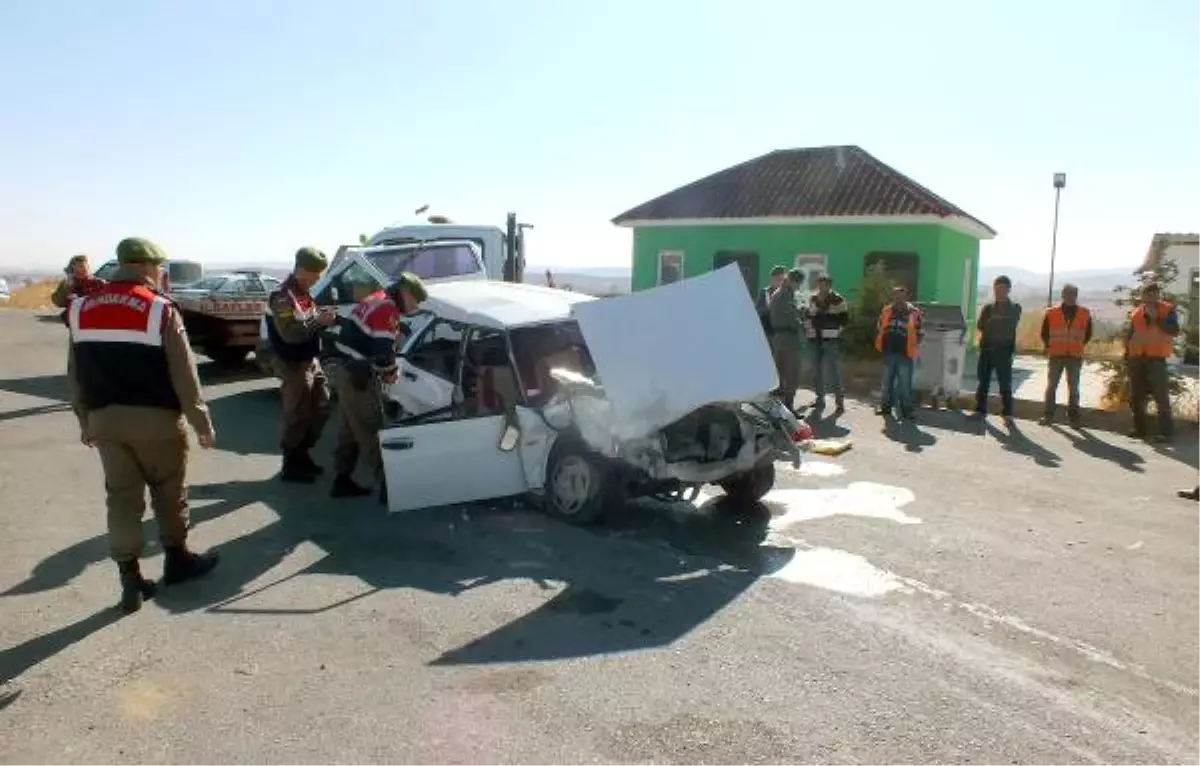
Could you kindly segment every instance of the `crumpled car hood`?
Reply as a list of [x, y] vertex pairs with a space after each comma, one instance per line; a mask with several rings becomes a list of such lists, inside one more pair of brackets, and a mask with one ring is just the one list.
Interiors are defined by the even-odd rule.
[[732, 264], [711, 273], [621, 297], [580, 303], [572, 308], [611, 409], [610, 432], [620, 440], [646, 437], [707, 404], [752, 400], [774, 389], [778, 381], [768, 345], [739, 268]]

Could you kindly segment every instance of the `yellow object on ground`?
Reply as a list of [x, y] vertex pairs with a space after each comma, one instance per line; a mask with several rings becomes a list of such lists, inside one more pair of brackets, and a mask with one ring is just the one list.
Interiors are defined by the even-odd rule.
[[816, 454], [827, 456], [838, 456], [850, 449], [853, 443], [848, 440], [815, 439], [810, 442], [809, 451]]

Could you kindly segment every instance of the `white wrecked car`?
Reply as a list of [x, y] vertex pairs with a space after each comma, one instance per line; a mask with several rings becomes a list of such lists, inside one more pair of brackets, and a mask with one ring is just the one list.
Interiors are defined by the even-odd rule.
[[400, 356], [398, 382], [386, 393], [396, 411], [381, 433], [389, 510], [397, 511], [528, 494], [540, 499], [550, 514], [579, 523], [595, 521], [608, 506], [638, 495], [679, 497], [712, 483], [740, 501], [756, 501], [773, 488], [777, 458], [799, 463], [798, 420], [769, 393], [778, 383], [769, 349], [738, 268], [729, 266], [710, 274], [622, 297], [603, 299], [538, 286], [491, 281], [434, 283]]

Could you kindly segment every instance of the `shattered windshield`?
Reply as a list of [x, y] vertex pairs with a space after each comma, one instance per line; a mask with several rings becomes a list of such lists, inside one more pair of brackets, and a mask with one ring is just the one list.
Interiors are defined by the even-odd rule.
[[429, 243], [422, 247], [406, 247], [386, 248], [369, 251], [365, 254], [367, 259], [391, 279], [399, 277], [402, 272], [411, 272], [424, 280], [441, 279], [473, 275], [482, 272], [482, 267], [475, 250], [468, 243]]

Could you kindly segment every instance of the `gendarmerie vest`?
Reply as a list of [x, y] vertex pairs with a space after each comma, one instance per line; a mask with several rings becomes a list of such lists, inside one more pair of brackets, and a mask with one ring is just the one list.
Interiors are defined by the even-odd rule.
[[181, 411], [181, 405], [172, 385], [167, 358], [163, 343], [163, 329], [174, 309], [170, 301], [140, 283], [112, 282], [88, 295], [73, 299], [69, 308], [69, 325], [74, 351], [76, 373], [88, 410], [98, 410], [113, 404]]
[[268, 301], [266, 312], [266, 327], [268, 340], [273, 350], [280, 359], [287, 362], [307, 363], [317, 357], [320, 352], [320, 337], [315, 333], [303, 343], [288, 343], [281, 335], [276, 326], [272, 307], [275, 297], [281, 293], [286, 294], [293, 305], [296, 319], [303, 322], [315, 317], [319, 310], [312, 297], [305, 291], [301, 290], [294, 277], [288, 277]]
[[355, 362], [370, 364], [375, 370], [386, 374], [396, 369], [395, 350], [401, 315], [397, 306], [381, 289], [359, 302], [348, 317], [341, 319], [336, 349]]

